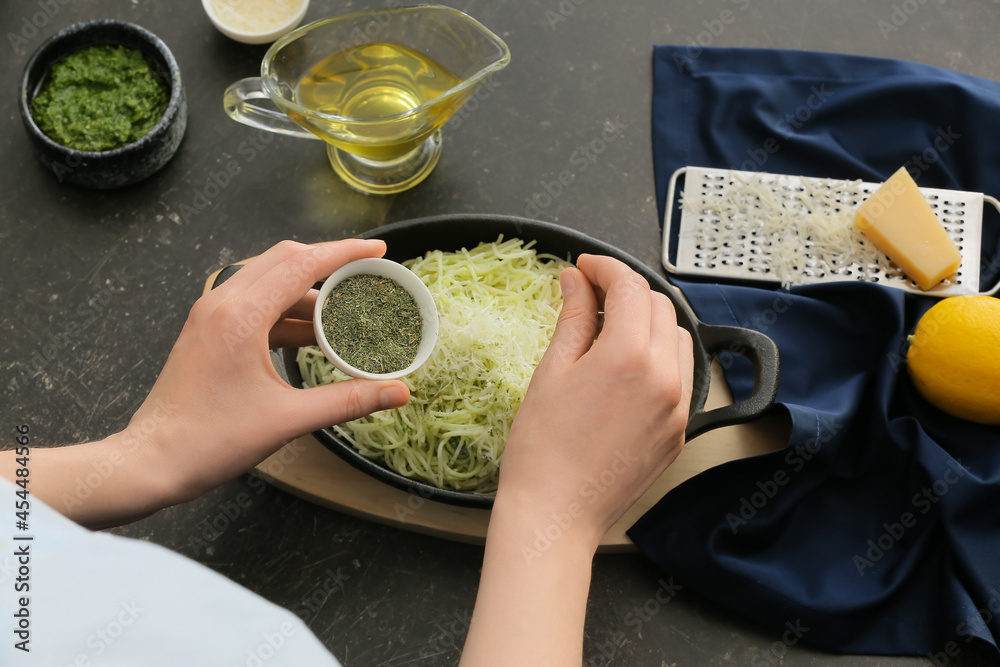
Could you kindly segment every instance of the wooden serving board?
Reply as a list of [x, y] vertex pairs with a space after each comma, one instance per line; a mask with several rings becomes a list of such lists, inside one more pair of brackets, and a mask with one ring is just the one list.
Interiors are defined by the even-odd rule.
[[[358, 470], [330, 451], [310, 434], [291, 442], [257, 466], [252, 473], [281, 489], [316, 504], [358, 517], [416, 532], [467, 543], [484, 544], [490, 514], [489, 510], [465, 508], [437, 502], [392, 487]], [[787, 441], [790, 427], [786, 418], [776, 415], [762, 418], [752, 423], [726, 427], [707, 432], [688, 443], [678, 458], [612, 528], [601, 542], [601, 553], [635, 551], [635, 546], [625, 533], [634, 523], [671, 489], [688, 479], [719, 464], [780, 449]], [[711, 385], [706, 410], [733, 402], [718, 363], [713, 363]], [[211, 291], [218, 271], [206, 281], [205, 292]]]

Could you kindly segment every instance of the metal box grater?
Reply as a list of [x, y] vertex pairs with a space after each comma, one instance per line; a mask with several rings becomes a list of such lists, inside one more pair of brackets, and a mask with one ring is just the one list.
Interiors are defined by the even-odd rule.
[[[771, 253], [773, 238], [767, 238], [760, 228], [760, 221], [754, 210], [741, 211], [740, 219], [722, 220], [718, 209], [711, 206], [711, 199], [725, 197], [738, 182], [759, 181], [779, 205], [808, 212], [808, 207], [829, 208], [831, 199], [837, 208], [847, 207], [853, 210], [882, 184], [685, 166], [674, 173], [669, 182], [663, 231], [662, 263], [669, 272], [679, 275], [710, 277], [721, 280], [783, 282], [773, 269]], [[941, 189], [919, 188], [963, 256], [958, 272], [928, 291], [922, 290], [882, 253], [877, 252], [879, 259], [867, 265], [832, 262], [806, 240], [801, 250], [802, 264], [794, 280], [784, 276], [786, 284], [803, 284], [852, 280], [865, 280], [925, 295], [946, 296], [997, 292], [1000, 282], [985, 292], [979, 291], [981, 237], [984, 200], [1000, 211], [1000, 203], [993, 197], [979, 193]], [[671, 262], [669, 253], [677, 183], [684, 176], [684, 192], [698, 192], [705, 205], [681, 207], [676, 260]], [[810, 195], [817, 192], [831, 195], [825, 201]]]

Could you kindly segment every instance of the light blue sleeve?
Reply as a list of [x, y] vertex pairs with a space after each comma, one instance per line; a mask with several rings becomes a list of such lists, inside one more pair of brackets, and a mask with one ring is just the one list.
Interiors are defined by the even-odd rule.
[[[0, 514], [0, 641], [0, 665], [15, 667], [195, 666], [230, 667], [340, 667], [338, 663], [298, 617], [195, 562], [155, 544], [84, 529], [32, 497], [28, 531], [16, 529], [14, 509], [18, 487], [0, 477], [0, 508], [10, 508]], [[16, 647], [27, 636], [28, 653]]]

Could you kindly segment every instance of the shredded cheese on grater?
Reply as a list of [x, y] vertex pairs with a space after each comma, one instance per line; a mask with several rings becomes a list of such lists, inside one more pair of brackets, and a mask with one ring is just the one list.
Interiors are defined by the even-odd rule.
[[846, 278], [854, 279], [879, 266], [884, 256], [854, 227], [855, 208], [862, 199], [861, 181], [823, 181], [820, 187], [807, 178], [792, 180], [770, 174], [733, 174], [730, 183], [705, 187], [694, 193], [685, 191], [681, 196], [681, 205], [684, 211], [698, 216], [703, 223], [693, 227], [694, 241], [709, 264], [724, 256], [739, 257], [753, 245], [763, 268], [786, 287], [803, 282], [803, 277], [831, 274], [844, 274]]

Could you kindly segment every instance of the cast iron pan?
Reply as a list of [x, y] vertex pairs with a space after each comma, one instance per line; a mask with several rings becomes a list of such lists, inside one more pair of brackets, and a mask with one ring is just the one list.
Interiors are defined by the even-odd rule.
[[[380, 238], [387, 242], [386, 258], [402, 262], [433, 250], [452, 251], [495, 240], [501, 235], [506, 239], [515, 237], [536, 242], [535, 248], [540, 252], [553, 254], [573, 261], [582, 253], [610, 255], [624, 262], [644, 277], [652, 287], [670, 297], [677, 313], [678, 323], [691, 333], [694, 345], [694, 383], [686, 436], [688, 441], [709, 430], [756, 419], [772, 406], [776, 395], [779, 375], [778, 351], [773, 341], [764, 334], [745, 328], [709, 325], [698, 320], [679, 292], [658, 273], [619, 249], [574, 230], [553, 224], [516, 217], [489, 215], [445, 215], [391, 224], [363, 234], [362, 238]], [[355, 467], [390, 485], [430, 499], [466, 507], [488, 508], [492, 506], [493, 496], [442, 489], [398, 474], [380, 463], [364, 457], [330, 427], [313, 433], [320, 442]], [[710, 365], [714, 355], [724, 351], [747, 357], [754, 364], [755, 382], [751, 395], [743, 401], [707, 411], [703, 410], [711, 378]], [[274, 355], [277, 369], [292, 386], [302, 387], [302, 380], [296, 362], [296, 349], [288, 349]], [[229, 277], [239, 267], [228, 267], [217, 276], [216, 286]]]

